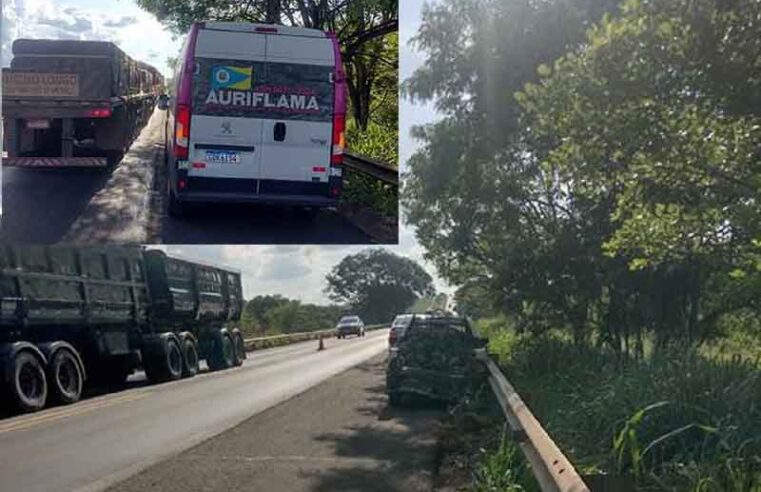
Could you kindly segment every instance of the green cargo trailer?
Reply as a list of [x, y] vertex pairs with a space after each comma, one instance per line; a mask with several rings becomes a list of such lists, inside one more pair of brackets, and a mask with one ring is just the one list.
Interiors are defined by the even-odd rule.
[[19, 39], [12, 44], [13, 57], [10, 68], [2, 69], [3, 120], [5, 128], [5, 149], [8, 155], [3, 160], [3, 166], [28, 167], [105, 166], [119, 160], [150, 116], [158, 97], [164, 90], [164, 77], [154, 67], [132, 59], [111, 42], [66, 40]]
[[44, 407], [48, 402], [71, 403], [80, 399], [85, 384], [104, 385], [122, 384], [133, 371], [143, 368], [149, 380], [157, 382], [194, 376], [198, 371], [199, 361], [204, 359], [212, 371], [240, 365], [245, 357], [242, 334], [236, 329], [227, 329], [227, 324], [240, 318], [243, 300], [240, 273], [230, 270], [170, 256], [159, 250], [147, 250], [138, 246], [71, 247], [63, 246], [18, 246], [0, 245], [0, 384], [6, 400], [22, 411], [34, 411]]

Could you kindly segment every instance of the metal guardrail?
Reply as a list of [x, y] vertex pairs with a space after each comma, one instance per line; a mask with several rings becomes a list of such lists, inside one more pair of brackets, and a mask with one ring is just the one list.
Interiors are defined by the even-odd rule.
[[[317, 339], [321, 334], [323, 337], [335, 335], [336, 331], [334, 327], [330, 329], [293, 333], [263, 337], [255, 337], [243, 339], [246, 347], [252, 346], [258, 343], [270, 341], [275, 342], [275, 341], [286, 340], [285, 344], [312, 339]], [[390, 325], [386, 323], [384, 324], [366, 325], [364, 330], [369, 331], [385, 328]]]
[[373, 177], [385, 183], [398, 187], [399, 183], [399, 176], [398, 169], [389, 166], [383, 163], [365, 156], [346, 151], [343, 153], [343, 165], [348, 169], [355, 172]]
[[509, 382], [498, 366], [488, 355], [485, 350], [478, 350], [478, 356], [487, 366], [489, 373], [489, 382], [505, 416], [513, 438], [521, 448], [542, 491], [547, 492], [590, 492], [588, 487], [562, 452], [552, 440]]

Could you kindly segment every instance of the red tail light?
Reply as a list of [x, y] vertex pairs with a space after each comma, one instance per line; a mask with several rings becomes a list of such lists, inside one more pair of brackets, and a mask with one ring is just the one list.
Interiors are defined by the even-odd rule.
[[179, 104], [177, 107], [177, 112], [175, 122], [175, 131], [174, 154], [176, 159], [187, 159], [189, 154], [188, 149], [189, 143], [190, 125], [191, 115], [190, 106]]
[[107, 118], [111, 116], [111, 110], [108, 106], [104, 108], [96, 108], [88, 110], [87, 116], [93, 118]]
[[334, 115], [333, 124], [332, 146], [331, 165], [341, 165], [343, 161], [343, 154], [345, 146], [345, 115]]
[[390, 333], [389, 331], [389, 344], [393, 346], [396, 342], [397, 336], [396, 332], [394, 329], [391, 329]]

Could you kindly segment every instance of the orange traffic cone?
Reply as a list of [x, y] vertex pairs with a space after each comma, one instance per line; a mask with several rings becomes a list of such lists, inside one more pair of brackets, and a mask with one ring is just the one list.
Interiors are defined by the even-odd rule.
[[321, 334], [320, 333], [319, 340], [318, 349], [316, 350], [320, 351], [325, 350], [323, 339], [323, 335]]

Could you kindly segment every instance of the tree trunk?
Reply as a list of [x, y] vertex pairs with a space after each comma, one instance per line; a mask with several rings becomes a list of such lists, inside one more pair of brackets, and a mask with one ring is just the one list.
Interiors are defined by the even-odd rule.
[[280, 23], [281, 19], [281, 0], [267, 0], [266, 5], [266, 12], [265, 23], [272, 24], [276, 24]]

